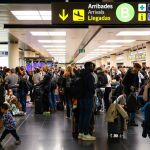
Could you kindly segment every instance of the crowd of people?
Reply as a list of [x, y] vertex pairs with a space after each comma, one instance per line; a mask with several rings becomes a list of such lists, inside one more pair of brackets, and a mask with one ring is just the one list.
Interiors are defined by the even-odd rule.
[[[45, 66], [42, 68], [36, 68], [28, 72], [25, 67], [18, 67], [14, 68], [0, 67], [0, 106], [7, 110], [6, 105], [13, 116], [18, 115], [26, 115], [27, 111], [26, 106], [27, 99], [30, 97], [31, 102], [35, 105], [35, 112], [38, 113], [48, 112], [53, 113], [58, 110], [66, 110], [66, 118], [69, 119], [71, 118], [75, 108], [77, 108], [78, 118], [76, 121], [77, 125], [75, 132], [75, 137], [82, 140], [96, 140], [96, 136], [93, 136], [94, 124], [94, 115], [95, 111], [100, 112], [100, 111], [107, 112], [110, 106], [115, 100], [124, 99], [123, 105], [124, 109], [128, 112], [129, 118], [129, 126], [139, 126], [135, 121], [135, 115], [137, 110], [145, 105], [146, 101], [150, 100], [150, 90], [149, 92], [150, 84], [150, 70], [145, 64], [141, 65], [136, 62], [132, 68], [125, 67], [123, 66], [107, 68], [103, 65], [96, 68], [95, 64], [91, 62], [84, 63], [84, 67], [71, 66], [67, 66], [65, 70], [60, 67], [49, 67]], [[41, 101], [40, 105], [37, 104], [38, 101]], [[39, 98], [37, 93], [39, 93]], [[19, 139], [16, 141], [20, 141]]]

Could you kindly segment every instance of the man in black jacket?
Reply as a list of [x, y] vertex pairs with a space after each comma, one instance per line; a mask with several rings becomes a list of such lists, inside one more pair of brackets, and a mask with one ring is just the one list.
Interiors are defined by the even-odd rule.
[[127, 110], [129, 114], [129, 125], [134, 126], [138, 126], [135, 122], [135, 118], [136, 106], [136, 102], [135, 93], [138, 89], [139, 87], [139, 83], [138, 72], [140, 71], [141, 67], [141, 65], [137, 63], [135, 63], [133, 68], [130, 68], [125, 75], [122, 82], [124, 86], [124, 91], [126, 95], [127, 101]]
[[79, 100], [79, 132], [78, 139], [84, 140], [87, 141], [91, 141], [96, 140], [96, 137], [90, 135], [90, 121], [92, 116], [93, 106], [93, 99], [95, 91], [94, 80], [94, 78], [92, 74], [93, 70], [93, 64], [92, 62], [88, 62], [84, 64], [85, 69], [83, 73], [83, 80], [82, 78], [84, 85], [84, 91], [85, 91], [83, 96], [84, 97]]

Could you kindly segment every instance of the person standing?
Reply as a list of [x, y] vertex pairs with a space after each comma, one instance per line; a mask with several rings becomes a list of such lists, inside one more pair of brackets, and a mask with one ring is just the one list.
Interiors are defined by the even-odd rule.
[[8, 90], [9, 89], [11, 88], [12, 89], [15, 96], [18, 97], [18, 91], [17, 86], [18, 80], [18, 76], [15, 72], [15, 69], [11, 69], [11, 71], [9, 75], [5, 77], [5, 84]]
[[28, 86], [27, 80], [28, 79], [24, 78], [25, 72], [24, 68], [20, 68], [19, 74], [18, 89], [19, 98], [20, 102], [22, 105], [22, 110], [24, 113], [25, 115], [26, 113], [26, 99], [28, 92], [30, 89], [29, 84]]
[[86, 141], [91, 141], [96, 140], [96, 137], [90, 135], [90, 123], [92, 115], [93, 109], [93, 98], [95, 93], [95, 89], [94, 82], [95, 82], [94, 78], [92, 74], [93, 70], [93, 64], [92, 62], [88, 62], [84, 64], [85, 70], [82, 70], [82, 79], [84, 91], [85, 91], [82, 97], [82, 98], [79, 99], [79, 105], [78, 103], [79, 111], [79, 130], [78, 139], [80, 139]]
[[133, 67], [134, 68], [129, 68], [123, 79], [122, 83], [124, 87], [124, 92], [126, 95], [127, 105], [127, 109], [129, 116], [129, 125], [132, 126], [137, 126], [139, 125], [135, 123], [135, 119], [136, 105], [136, 99], [135, 94], [136, 96], [135, 92], [138, 90], [139, 86], [139, 81], [138, 72], [140, 71], [141, 67], [142, 66], [138, 63], [135, 63]]
[[72, 81], [74, 77], [74, 75], [73, 70], [71, 66], [68, 66], [63, 76], [64, 78], [64, 82], [63, 80], [64, 84], [63, 82], [64, 90], [64, 92], [66, 104], [66, 118], [68, 118], [68, 120], [71, 116], [71, 106], [72, 108], [71, 97], [72, 99], [71, 90]]
[[106, 111], [108, 110], [109, 106], [109, 97], [111, 90], [111, 79], [110, 75], [109, 75], [107, 70], [104, 71], [107, 78], [107, 83], [105, 89], [104, 95], [104, 99]]

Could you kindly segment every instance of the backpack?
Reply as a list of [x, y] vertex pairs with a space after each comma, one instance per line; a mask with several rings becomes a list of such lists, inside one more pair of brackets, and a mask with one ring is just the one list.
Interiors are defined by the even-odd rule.
[[65, 86], [66, 88], [70, 88], [72, 83], [72, 81], [71, 77], [67, 77], [69, 78], [66, 78], [66, 82]]
[[108, 80], [107, 75], [103, 74], [99, 74], [101, 75], [98, 75], [98, 87], [104, 87], [108, 84]]
[[76, 77], [75, 77], [72, 83], [71, 89], [71, 93], [72, 97], [76, 99], [80, 99], [84, 97], [85, 93], [84, 80], [84, 76], [80, 75]]

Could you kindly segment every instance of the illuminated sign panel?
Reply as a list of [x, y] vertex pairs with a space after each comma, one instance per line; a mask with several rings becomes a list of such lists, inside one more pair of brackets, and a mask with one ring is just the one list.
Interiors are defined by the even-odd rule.
[[56, 3], [52, 4], [52, 23], [55, 24], [96, 24], [102, 24], [100, 25], [107, 24], [134, 24], [150, 24], [150, 3], [145, 3], [141, 2], [143, 3]]

